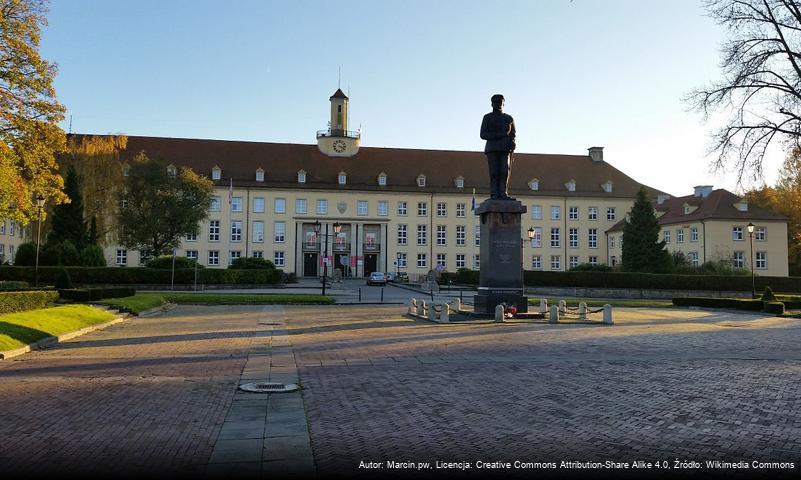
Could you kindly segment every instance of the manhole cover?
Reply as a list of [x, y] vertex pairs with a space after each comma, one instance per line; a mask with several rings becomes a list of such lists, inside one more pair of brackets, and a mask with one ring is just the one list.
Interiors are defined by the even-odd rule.
[[297, 390], [299, 387], [296, 383], [288, 384], [269, 382], [261, 382], [257, 383], [249, 383], [240, 385], [239, 388], [244, 391], [254, 393], [285, 393]]

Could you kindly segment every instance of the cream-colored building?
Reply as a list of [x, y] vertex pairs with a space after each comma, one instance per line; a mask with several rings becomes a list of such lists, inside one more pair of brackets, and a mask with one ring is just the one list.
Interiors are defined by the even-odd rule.
[[[749, 204], [743, 198], [723, 189], [715, 189], [711, 186], [696, 186], [693, 195], [671, 198], [665, 195], [659, 195], [654, 206], [661, 229], [661, 240], [665, 241], [667, 249], [672, 252], [681, 251], [693, 265], [697, 266], [709, 261], [729, 261], [733, 267], [751, 270], [752, 263], [756, 274], [770, 276], [788, 276], [787, 218], [783, 216]], [[608, 231], [610, 265], [622, 260], [622, 239], [623, 221]], [[753, 224], [753, 232], [749, 233], [748, 224]]]
[[23, 226], [21, 223], [11, 220], [0, 220], [0, 264], [7, 262], [12, 263], [20, 244], [27, 242], [31, 240], [31, 232], [30, 225]]
[[[360, 147], [360, 133], [348, 130], [348, 98], [339, 89], [330, 98], [329, 128], [317, 132], [317, 144], [292, 144], [130, 136], [121, 157], [122, 167], [141, 151], [169, 162], [170, 168], [185, 166], [210, 177], [215, 185], [215, 198], [197, 236], [184, 239], [177, 254], [195, 258], [208, 267], [225, 268], [234, 258], [246, 256], [266, 257], [285, 271], [302, 276], [318, 276], [327, 250], [327, 264], [352, 276], [362, 277], [373, 271], [405, 271], [412, 277], [423, 274], [440, 264], [450, 271], [479, 268], [479, 218], [473, 214], [472, 204], [488, 197], [486, 157], [480, 152]], [[535, 239], [521, 238], [525, 269], [565, 271], [581, 263], [610, 264], [620, 261], [606, 232], [624, 218], [642, 185], [604, 161], [602, 147], [591, 147], [586, 155], [515, 154], [508, 192], [528, 207], [521, 227], [534, 229]], [[104, 248], [109, 265], [140, 265], [139, 254], [111, 243]], [[646, 186], [652, 198], [667, 195]], [[321, 222], [321, 234], [315, 234], [314, 224]]]

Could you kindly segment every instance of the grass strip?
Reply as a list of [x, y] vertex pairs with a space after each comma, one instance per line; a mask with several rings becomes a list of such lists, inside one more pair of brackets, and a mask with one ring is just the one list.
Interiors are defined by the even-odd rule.
[[138, 314], [144, 311], [167, 303], [205, 305], [230, 305], [253, 304], [331, 304], [335, 303], [333, 298], [328, 296], [303, 294], [229, 294], [207, 293], [138, 293], [132, 297], [113, 299], [106, 299], [96, 303], [124, 309]]
[[103, 323], [112, 320], [116, 316], [112, 313], [86, 305], [65, 305], [55, 307], [0, 315], [0, 351], [4, 351], [16, 349], [50, 336], [56, 336], [82, 329], [86, 327]]

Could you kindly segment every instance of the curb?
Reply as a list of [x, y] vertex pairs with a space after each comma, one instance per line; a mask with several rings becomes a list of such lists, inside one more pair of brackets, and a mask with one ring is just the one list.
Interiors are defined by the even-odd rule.
[[174, 309], [178, 305], [173, 303], [165, 303], [165, 304], [145, 310], [137, 314], [130, 312], [134, 315], [138, 317], [147, 317], [154, 316], [160, 313]]
[[4, 360], [27, 353], [31, 351], [52, 346], [64, 341], [119, 323], [125, 320], [125, 316], [120, 315], [110, 321], [100, 324], [89, 326], [82, 329], [55, 336], [51, 336], [44, 338], [26, 346], [12, 350], [0, 352], [0, 360]]

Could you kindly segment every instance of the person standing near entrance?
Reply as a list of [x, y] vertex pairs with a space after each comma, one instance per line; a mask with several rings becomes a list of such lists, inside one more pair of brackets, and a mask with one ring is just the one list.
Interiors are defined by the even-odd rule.
[[510, 200], [515, 200], [508, 196], [508, 181], [511, 171], [511, 156], [516, 147], [515, 142], [516, 132], [513, 118], [509, 115], [502, 112], [505, 99], [502, 94], [496, 94], [491, 97], [492, 111], [483, 117], [480, 134], [481, 139], [486, 140], [484, 153], [487, 157], [489, 170], [491, 199]]

